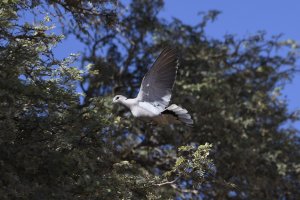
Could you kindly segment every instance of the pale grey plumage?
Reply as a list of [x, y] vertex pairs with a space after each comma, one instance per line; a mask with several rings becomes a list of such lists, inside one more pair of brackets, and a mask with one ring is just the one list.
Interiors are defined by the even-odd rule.
[[168, 49], [164, 49], [154, 63], [150, 70], [148, 71], [143, 79], [139, 93], [137, 97], [138, 100], [147, 102], [151, 102], [156, 105], [163, 111], [169, 103], [171, 98], [172, 90], [176, 77], [176, 72], [179, 64], [178, 59], [177, 52], [173, 49], [166, 48]]
[[171, 97], [172, 93], [172, 89], [176, 78], [176, 74], [179, 63], [178, 60], [178, 56], [176, 50], [168, 48], [165, 48], [161, 53], [143, 79], [139, 92], [136, 98], [132, 99], [128, 99], [122, 95], [118, 95], [114, 97], [113, 102], [122, 104], [129, 108], [134, 117], [141, 118], [146, 118], [156, 122], [160, 124], [183, 123], [189, 125], [193, 124], [193, 121], [187, 110], [180, 107], [174, 104], [168, 107]]

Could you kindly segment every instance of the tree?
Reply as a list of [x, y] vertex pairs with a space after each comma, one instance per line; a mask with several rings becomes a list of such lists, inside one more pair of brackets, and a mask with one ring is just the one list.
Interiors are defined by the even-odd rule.
[[[131, 1], [127, 10], [121, 2], [112, 1], [113, 10], [104, 10], [111, 7], [109, 1], [76, 1], [26, 1], [10, 0], [1, 2], [0, 35], [1, 54], [0, 115], [1, 133], [0, 146], [1, 196], [6, 199], [165, 199], [177, 197], [183, 199], [295, 199], [299, 196], [299, 162], [300, 158], [298, 129], [284, 126], [288, 121], [298, 120], [298, 113], [288, 113], [286, 102], [280, 98], [281, 86], [297, 71], [296, 64], [298, 47], [292, 40], [282, 41], [279, 36], [268, 39], [264, 32], [241, 40], [227, 34], [223, 40], [208, 39], [204, 29], [208, 22], [216, 19], [218, 12], [214, 10], [202, 16], [200, 23], [195, 26], [186, 25], [176, 18], [169, 22], [156, 17], [163, 6], [163, 1]], [[141, 79], [156, 56], [167, 44], [176, 47], [182, 56], [173, 98], [174, 103], [185, 105], [192, 113], [196, 125], [192, 128], [179, 126], [153, 127], [128, 117], [128, 111], [111, 105], [112, 94], [124, 93], [132, 97], [137, 93]], [[87, 47], [80, 58], [73, 55], [60, 61], [53, 56], [52, 49], [64, 37], [51, 33], [50, 17], [62, 24], [64, 35], [72, 34]], [[20, 23], [18, 14], [37, 8], [48, 8], [52, 14], [37, 24]], [[76, 59], [81, 63], [81, 67], [71, 67]], [[282, 49], [288, 49], [286, 56], [277, 52]], [[79, 87], [84, 92], [82, 97], [77, 91]], [[100, 8], [92, 13], [91, 7]]]

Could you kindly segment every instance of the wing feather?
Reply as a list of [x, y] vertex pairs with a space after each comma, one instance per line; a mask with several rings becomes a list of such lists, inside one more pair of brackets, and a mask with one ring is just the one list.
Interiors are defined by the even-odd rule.
[[179, 63], [178, 60], [178, 55], [176, 49], [166, 48], [161, 53], [154, 63], [151, 68], [146, 74], [143, 79], [137, 98], [139, 101], [143, 101], [152, 103], [163, 110], [167, 107], [171, 99], [172, 89], [176, 78], [176, 74]]

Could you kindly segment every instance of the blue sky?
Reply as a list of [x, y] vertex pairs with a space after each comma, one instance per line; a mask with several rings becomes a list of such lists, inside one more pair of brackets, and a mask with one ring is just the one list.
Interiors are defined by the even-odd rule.
[[[208, 36], [212, 38], [217, 38], [221, 39], [225, 34], [234, 34], [240, 38], [250, 35], [262, 30], [267, 32], [268, 36], [280, 34], [283, 34], [283, 39], [291, 39], [296, 40], [300, 45], [300, 0], [241, 0], [170, 0], [165, 0], [165, 7], [160, 16], [170, 20], [173, 17], [178, 18], [184, 22], [190, 24], [194, 24], [198, 23], [200, 19], [198, 13], [202, 11], [215, 10], [221, 11], [221, 13], [215, 22], [209, 24], [206, 30]], [[300, 74], [295, 74], [292, 82], [286, 85], [282, 93], [284, 98], [286, 97], [290, 111], [300, 109]], [[298, 129], [300, 128], [300, 122], [295, 124]], [[300, 60], [298, 63], [300, 69]]]

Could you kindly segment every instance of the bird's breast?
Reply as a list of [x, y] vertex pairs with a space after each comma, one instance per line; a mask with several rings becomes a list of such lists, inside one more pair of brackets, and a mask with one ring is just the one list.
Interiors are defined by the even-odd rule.
[[131, 112], [134, 117], [142, 117], [151, 118], [156, 116], [160, 114], [159, 110], [154, 106], [149, 103], [140, 102], [140, 103], [136, 105], [131, 107]]

